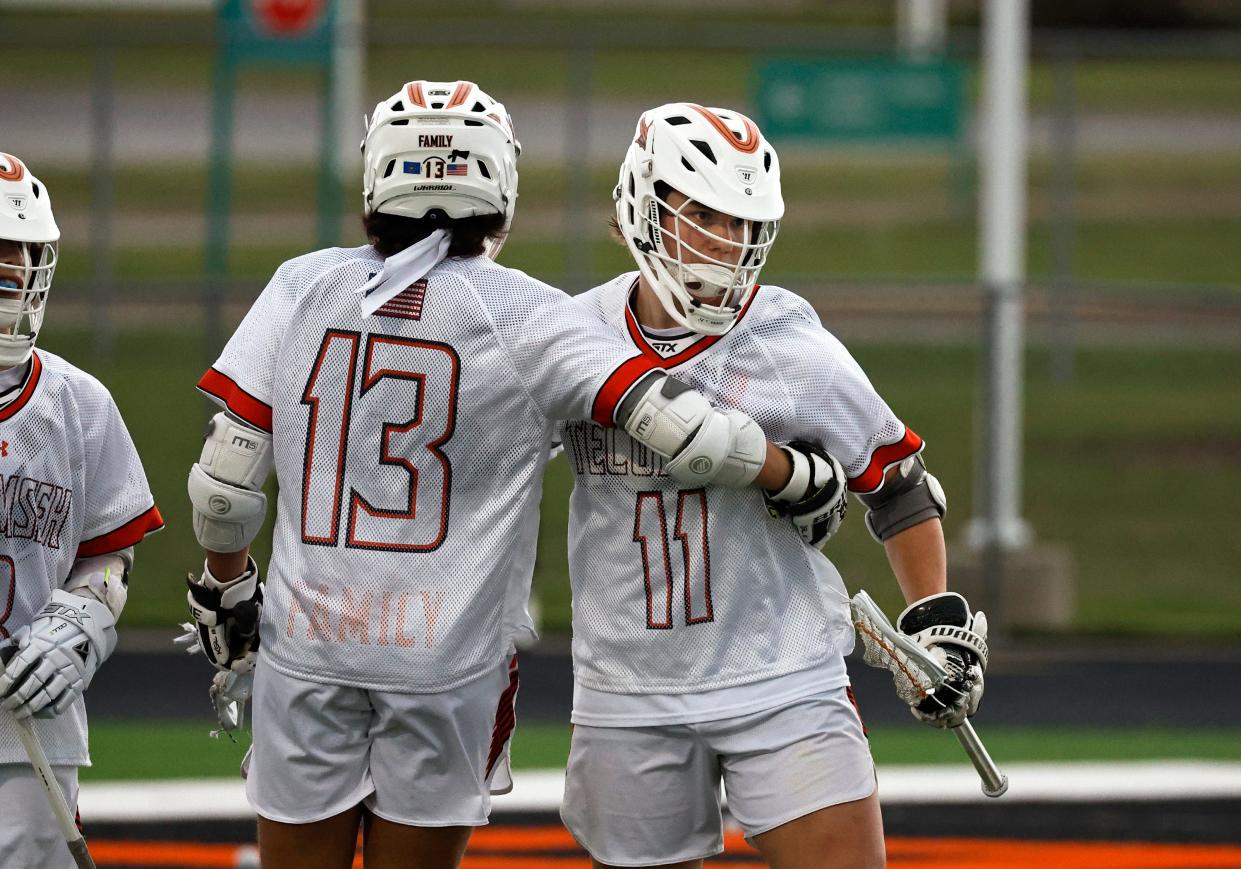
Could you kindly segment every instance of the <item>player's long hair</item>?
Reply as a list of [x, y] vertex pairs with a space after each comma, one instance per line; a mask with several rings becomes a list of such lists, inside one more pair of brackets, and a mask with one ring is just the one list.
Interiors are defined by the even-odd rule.
[[497, 213], [463, 218], [450, 218], [436, 210], [419, 219], [377, 212], [362, 216], [363, 226], [369, 241], [383, 257], [391, 256], [425, 238], [436, 229], [448, 229], [452, 234], [447, 256], [468, 257], [483, 255], [487, 239], [498, 239], [505, 231], [505, 215]]

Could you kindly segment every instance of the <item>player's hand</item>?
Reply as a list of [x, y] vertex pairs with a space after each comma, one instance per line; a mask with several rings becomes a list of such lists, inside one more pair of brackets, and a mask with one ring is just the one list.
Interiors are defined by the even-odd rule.
[[816, 445], [803, 441], [795, 441], [781, 446], [792, 460], [793, 470], [789, 483], [779, 492], [764, 491], [764, 496], [768, 511], [772, 517], [788, 517], [804, 542], [818, 549], [840, 528], [847, 511], [847, 480], [842, 467], [836, 459]]
[[5, 652], [7, 660], [0, 675], [0, 706], [19, 717], [52, 717], [64, 713], [89, 685], [100, 664], [111, 654], [116, 644], [115, 619], [108, 607], [99, 601], [57, 589], [29, 626], [20, 629]]
[[201, 651], [218, 670], [244, 673], [253, 669], [259, 644], [259, 625], [263, 601], [263, 594], [258, 565], [249, 557], [246, 572], [227, 582], [218, 581], [205, 566], [201, 577], [187, 576], [188, 591], [187, 598], [193, 622], [184, 624], [187, 633], [175, 640], [190, 652]]
[[958, 593], [946, 592], [923, 598], [909, 605], [898, 618], [897, 627], [927, 649], [950, 674], [948, 681], [911, 709], [916, 718], [934, 727], [949, 728], [959, 725], [978, 711], [984, 691], [984, 673], [988, 658], [986, 617], [982, 611], [972, 614], [964, 597]]

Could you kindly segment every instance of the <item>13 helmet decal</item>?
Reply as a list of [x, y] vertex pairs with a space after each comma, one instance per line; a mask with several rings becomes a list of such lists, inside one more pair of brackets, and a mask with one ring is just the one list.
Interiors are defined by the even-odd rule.
[[[643, 113], [635, 137], [622, 164], [614, 196], [620, 230], [643, 275], [672, 319], [696, 332], [713, 335], [727, 333], [756, 289], [758, 277], [776, 236], [784, 212], [777, 155], [753, 121], [738, 112], [686, 103], [670, 103]], [[740, 238], [725, 237], [699, 226], [689, 215], [695, 204], [747, 222]], [[662, 196], [669, 189], [689, 199], [675, 207]], [[705, 239], [711, 250], [697, 249], [690, 238]], [[695, 262], [685, 262], [687, 252]]]
[[[514, 215], [518, 178], [516, 160], [521, 150], [507, 109], [470, 81], [434, 82], [420, 80], [407, 83], [396, 94], [378, 103], [369, 121], [362, 147], [364, 167], [364, 208], [367, 214], [377, 212], [419, 218], [436, 209], [452, 219], [496, 213], [504, 215], [506, 234]], [[503, 243], [503, 238], [488, 243], [487, 256], [495, 257]]]

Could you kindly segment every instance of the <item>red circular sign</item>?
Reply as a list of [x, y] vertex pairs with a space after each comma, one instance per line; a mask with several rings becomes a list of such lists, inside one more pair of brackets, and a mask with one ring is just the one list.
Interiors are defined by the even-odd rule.
[[326, 0], [249, 0], [254, 19], [266, 32], [280, 36], [297, 36], [315, 28], [319, 23], [326, 9]]

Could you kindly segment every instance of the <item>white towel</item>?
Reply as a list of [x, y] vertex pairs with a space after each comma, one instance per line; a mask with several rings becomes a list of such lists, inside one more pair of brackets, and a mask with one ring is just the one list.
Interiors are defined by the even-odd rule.
[[383, 269], [356, 291], [361, 297], [361, 305], [364, 316], [370, 316], [383, 305], [426, 275], [429, 271], [446, 258], [452, 234], [446, 229], [438, 229], [417, 243], [385, 259]]

